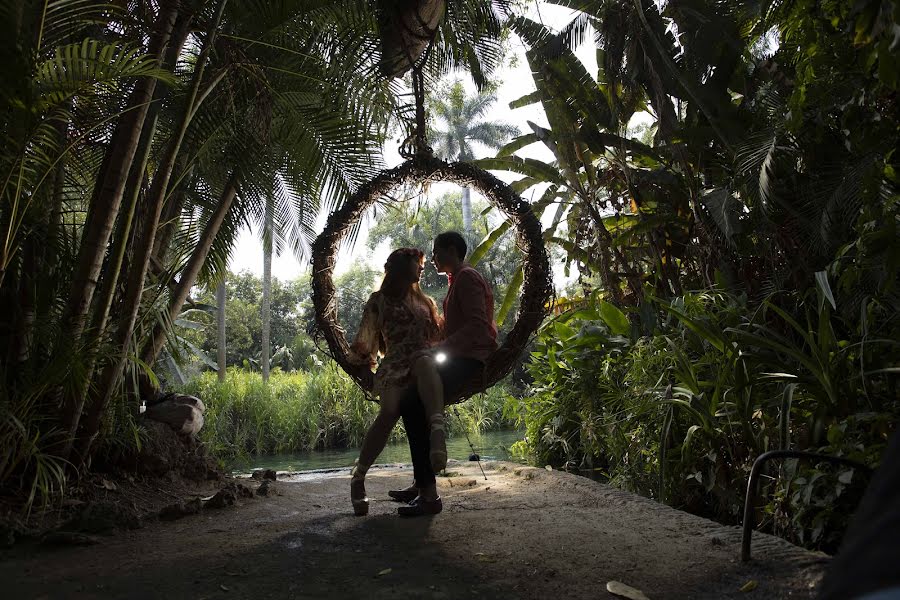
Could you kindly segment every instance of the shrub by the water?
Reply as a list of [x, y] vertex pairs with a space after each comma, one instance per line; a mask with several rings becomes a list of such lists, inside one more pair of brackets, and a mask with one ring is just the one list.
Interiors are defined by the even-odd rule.
[[[206, 406], [205, 423], [200, 436], [214, 455], [224, 460], [242, 457], [331, 448], [355, 447], [360, 445], [369, 426], [377, 413], [378, 405], [364, 397], [363, 393], [341, 369], [329, 360], [322, 368], [312, 372], [298, 371], [285, 373], [275, 368], [266, 384], [259, 373], [236, 369], [229, 370], [225, 381], [219, 384], [216, 373], [207, 372], [185, 385], [180, 391], [201, 398]], [[460, 419], [451, 412], [448, 419], [452, 433], [474, 433], [511, 427], [514, 423], [502, 415], [508, 394], [502, 384], [455, 407]], [[391, 442], [405, 439], [401, 421], [392, 433]]]
[[[726, 523], [739, 523], [750, 468], [756, 457], [769, 449], [789, 448], [847, 457], [875, 467], [900, 416], [895, 384], [890, 375], [897, 359], [896, 329], [889, 314], [873, 311], [869, 321], [882, 323], [883, 339], [865, 339], [848, 319], [814, 298], [783, 297], [752, 308], [745, 299], [719, 291], [688, 294], [662, 307], [664, 318], [630, 323], [623, 313], [597, 298], [545, 326], [529, 366], [534, 379], [532, 394], [518, 403], [518, 415], [527, 430], [524, 447], [537, 463], [602, 470], [613, 484]], [[788, 460], [771, 466], [760, 496], [765, 518], [760, 527], [806, 546], [834, 551], [867, 482], [864, 473], [823, 463]], [[778, 306], [790, 305], [796, 318]]]

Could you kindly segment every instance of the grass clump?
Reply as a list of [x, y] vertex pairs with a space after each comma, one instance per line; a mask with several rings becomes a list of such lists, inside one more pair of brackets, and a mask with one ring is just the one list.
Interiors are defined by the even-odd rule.
[[[218, 382], [216, 373], [204, 373], [181, 388], [179, 392], [200, 397], [206, 406], [205, 423], [200, 435], [214, 456], [226, 461], [264, 455], [359, 446], [378, 411], [377, 403], [367, 400], [358, 386], [334, 363], [330, 361], [320, 369], [312, 372], [298, 371], [286, 373], [277, 369], [272, 372], [268, 383], [263, 381], [260, 373], [237, 369], [229, 370], [224, 382]], [[456, 406], [460, 419], [453, 416], [448, 420], [452, 433], [476, 433], [513, 427], [513, 422], [503, 416], [503, 408], [510, 395], [502, 385]], [[401, 421], [393, 431], [390, 441], [405, 440]]]

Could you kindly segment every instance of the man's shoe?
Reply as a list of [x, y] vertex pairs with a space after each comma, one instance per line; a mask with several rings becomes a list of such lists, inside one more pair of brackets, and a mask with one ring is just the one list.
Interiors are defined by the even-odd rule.
[[413, 489], [389, 490], [388, 493], [389, 497], [394, 500], [406, 504], [410, 503], [418, 496], [418, 492], [417, 488], [411, 488]]
[[442, 511], [442, 501], [440, 497], [434, 500], [425, 500], [420, 497], [417, 497], [407, 505], [398, 508], [398, 516], [410, 517], [432, 515], [436, 515]]

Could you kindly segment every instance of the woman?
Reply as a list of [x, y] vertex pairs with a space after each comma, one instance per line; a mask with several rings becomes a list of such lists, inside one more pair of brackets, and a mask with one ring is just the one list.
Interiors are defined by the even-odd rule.
[[[424, 253], [416, 248], [400, 248], [390, 254], [385, 265], [385, 275], [380, 289], [372, 294], [366, 303], [359, 331], [351, 347], [350, 360], [358, 364], [367, 364], [375, 371], [373, 392], [379, 399], [379, 413], [367, 432], [358, 458], [351, 474], [351, 500], [355, 515], [367, 515], [369, 503], [364, 484], [366, 473], [384, 447], [399, 417], [399, 403], [401, 395], [410, 384], [416, 383], [430, 422], [432, 435], [431, 456], [433, 465], [440, 471], [446, 464], [446, 454], [443, 407], [443, 387], [433, 361], [422, 357], [422, 352], [441, 340], [442, 321], [434, 300], [421, 291], [419, 281], [424, 268]], [[376, 359], [380, 353], [383, 357], [379, 365]]]

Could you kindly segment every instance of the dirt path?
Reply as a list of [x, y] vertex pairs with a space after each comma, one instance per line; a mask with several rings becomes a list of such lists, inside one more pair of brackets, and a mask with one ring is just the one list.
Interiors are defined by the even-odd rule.
[[[504, 463], [486, 463], [487, 482], [473, 463], [458, 463], [449, 469], [459, 475], [438, 482], [445, 502], [444, 513], [433, 518], [399, 519], [386, 490], [405, 485], [412, 479], [408, 467], [371, 470], [367, 489], [374, 500], [368, 517], [355, 518], [349, 508], [347, 472], [311, 478], [305, 475], [274, 483], [275, 496], [240, 501], [236, 507], [207, 511], [172, 522], [153, 522], [139, 530], [117, 534], [95, 546], [49, 550], [18, 550], [0, 563], [3, 598], [421, 598], [478, 598], [591, 599], [614, 598], [606, 590], [607, 581], [618, 580], [641, 590], [650, 598], [812, 598], [828, 559], [772, 537], [756, 534], [753, 549], [756, 560], [746, 565], [739, 563], [740, 532], [578, 476]], [[751, 579], [759, 585], [751, 592], [738, 591]]]

